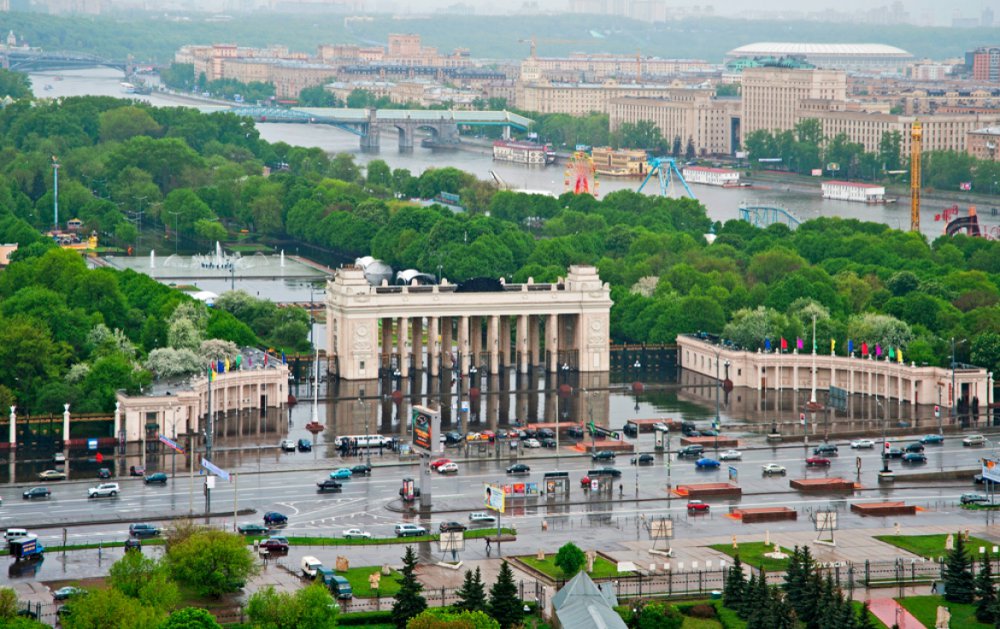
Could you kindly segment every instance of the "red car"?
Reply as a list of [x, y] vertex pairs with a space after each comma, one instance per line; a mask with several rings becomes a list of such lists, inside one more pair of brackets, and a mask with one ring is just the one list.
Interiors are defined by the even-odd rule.
[[806, 459], [805, 462], [807, 466], [831, 466], [831, 460], [826, 458], [814, 456]]
[[708, 512], [710, 509], [710, 505], [700, 500], [690, 500], [687, 504], [687, 509], [689, 513], [696, 512]]
[[431, 461], [429, 465], [431, 469], [437, 470], [441, 466], [447, 463], [451, 463], [451, 460], [447, 458], [439, 458]]
[[266, 549], [270, 552], [275, 553], [287, 553], [289, 550], [289, 544], [286, 538], [273, 536], [259, 543], [259, 547]]

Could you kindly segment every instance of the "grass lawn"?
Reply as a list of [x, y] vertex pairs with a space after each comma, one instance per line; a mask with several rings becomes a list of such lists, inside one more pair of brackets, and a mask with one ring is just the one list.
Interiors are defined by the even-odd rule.
[[[873, 614], [869, 611], [869, 617], [871, 621], [876, 629], [889, 629], [886, 625]], [[864, 604], [860, 601], [852, 601], [852, 604], [857, 615], [860, 611]], [[930, 626], [933, 626], [933, 622], [932, 622]]]
[[[350, 582], [354, 596], [361, 598], [370, 598], [375, 596], [375, 591], [369, 587], [369, 575], [375, 572], [379, 572], [381, 568], [377, 566], [364, 566], [360, 567], [353, 567], [346, 571], [336, 571], [337, 575], [345, 577]], [[378, 595], [384, 597], [394, 596], [399, 590], [399, 585], [395, 577], [398, 576], [398, 571], [392, 570], [390, 575], [381, 577]]]
[[951, 613], [950, 626], [965, 629], [991, 629], [992, 625], [978, 622], [975, 617], [975, 606], [971, 604], [962, 604], [947, 602], [941, 596], [931, 595], [927, 596], [915, 596], [895, 599], [926, 627], [933, 627], [936, 621], [938, 605], [945, 605]]
[[[718, 544], [709, 546], [713, 549], [733, 557], [738, 553], [742, 563], [758, 568], [762, 567], [766, 572], [785, 572], [789, 560], [764, 557], [765, 553], [773, 552], [774, 545], [766, 545], [762, 542], [749, 542], [738, 544], [738, 548], [733, 548], [732, 544]], [[791, 556], [792, 550], [781, 546], [781, 551]]]
[[[934, 558], [946, 555], [945, 544], [947, 534], [935, 534], [933, 535], [892, 535], [874, 536], [878, 540], [926, 558]], [[977, 537], [971, 536], [966, 544], [966, 548], [970, 556], [976, 558], [979, 554], [978, 550], [981, 546], [991, 549], [996, 543]]]
[[[555, 554], [548, 554], [544, 560], [540, 561], [534, 556], [518, 556], [519, 560], [555, 580], [563, 580], [567, 579], [562, 570], [554, 564]], [[618, 573], [616, 564], [598, 555], [595, 560], [594, 565], [594, 570], [588, 574], [594, 579], [604, 579], [630, 575], [632, 572]]]
[[[398, 544], [408, 544], [418, 542], [438, 541], [439, 537], [438, 533], [421, 536], [377, 538], [365, 539], [348, 539], [336, 537], [286, 536], [291, 546], [352, 546]], [[465, 539], [479, 539], [496, 534], [496, 529], [476, 529], [465, 531]], [[257, 540], [263, 540], [270, 536], [255, 536], [251, 535], [245, 537], [249, 545]], [[516, 535], [516, 529], [504, 527], [501, 531], [506, 535]], [[281, 536], [280, 529], [273, 533], [277, 536]]]
[[704, 619], [685, 616], [683, 620], [682, 629], [722, 629], [722, 625], [718, 620], [712, 619]]

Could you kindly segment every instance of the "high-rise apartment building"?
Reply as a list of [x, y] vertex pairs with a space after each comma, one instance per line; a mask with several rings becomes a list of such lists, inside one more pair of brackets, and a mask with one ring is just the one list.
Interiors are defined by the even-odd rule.
[[971, 52], [972, 75], [974, 80], [983, 81], [996, 82], [1000, 81], [1000, 47], [980, 47]]
[[792, 129], [798, 120], [798, 111], [803, 100], [816, 99], [842, 101], [846, 99], [847, 89], [846, 72], [838, 70], [796, 69], [773, 67], [746, 68], [742, 75], [742, 141], [749, 134], [757, 130], [778, 131]]
[[636, 123], [643, 120], [654, 122], [668, 143], [679, 137], [684, 148], [690, 140], [699, 155], [732, 155], [739, 147], [740, 101], [734, 98], [714, 98], [714, 90], [700, 89], [674, 89], [661, 98], [625, 97], [612, 99], [610, 103], [610, 129], [615, 132], [623, 123]]

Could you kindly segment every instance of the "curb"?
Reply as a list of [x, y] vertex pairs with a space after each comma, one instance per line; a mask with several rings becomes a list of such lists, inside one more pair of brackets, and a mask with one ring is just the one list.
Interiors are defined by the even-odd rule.
[[[160, 516], [144, 515], [132, 518], [108, 518], [86, 521], [60, 522], [57, 527], [50, 522], [40, 524], [19, 524], [20, 528], [40, 530], [48, 530], [81, 526], [128, 523], [139, 522], [172, 521], [187, 519], [214, 518], [231, 516], [234, 511], [225, 511], [223, 512], [212, 512], [208, 514], [171, 514]], [[238, 516], [244, 516], [256, 513], [257, 509], [247, 508], [236, 511]]]

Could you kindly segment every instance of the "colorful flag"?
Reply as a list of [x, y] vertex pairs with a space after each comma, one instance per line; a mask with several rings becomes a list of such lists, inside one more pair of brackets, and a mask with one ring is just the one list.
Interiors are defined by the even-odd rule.
[[894, 359], [896, 355], [894, 348], [890, 347], [888, 351], [888, 358], [890, 359]]
[[209, 382], [213, 382], [215, 379], [215, 373], [214, 366], [212, 365], [211, 364], [208, 370], [208, 376]]
[[796, 344], [798, 350], [802, 350], [804, 346], [803, 339], [801, 338], [797, 338]]
[[224, 373], [224, 364], [222, 360], [221, 359], [217, 361], [217, 367], [216, 369], [217, 373]]
[[848, 354], [852, 356], [854, 351], [853, 340], [849, 339], [848, 342]]
[[268, 359], [269, 355], [266, 351], [265, 353], [264, 356], [264, 366], [265, 368], [268, 364]]
[[765, 337], [765, 341], [764, 346], [766, 351], [770, 351], [771, 350], [771, 346], [770, 339]]
[[780, 348], [782, 351], [786, 351], [788, 349], [788, 345], [787, 340], [783, 337], [781, 337], [780, 342]]
[[227, 358], [226, 356], [224, 365], [225, 369], [225, 371], [227, 374], [230, 370], [230, 362], [228, 356]]
[[862, 342], [861, 351], [861, 352], [863, 356], [867, 356], [869, 352], [869, 350], [868, 346], [866, 342]]
[[287, 360], [286, 355], [284, 351], [282, 351], [282, 364], [287, 364]]
[[877, 342], [875, 349], [875, 353], [876, 357], [880, 357], [882, 354], [882, 350], [881, 346]]
[[831, 339], [830, 343], [830, 347], [831, 353], [832, 355], [835, 351], [835, 348], [836, 342], [834, 339]]
[[972, 187], [972, 183], [971, 181], [969, 182], [960, 182], [960, 190], [967, 191], [971, 191]]
[[903, 363], [903, 353], [901, 349], [897, 351], [897, 362], [901, 364]]
[[239, 369], [241, 368], [242, 360], [242, 354], [238, 354], [235, 359], [235, 366], [238, 370]]

